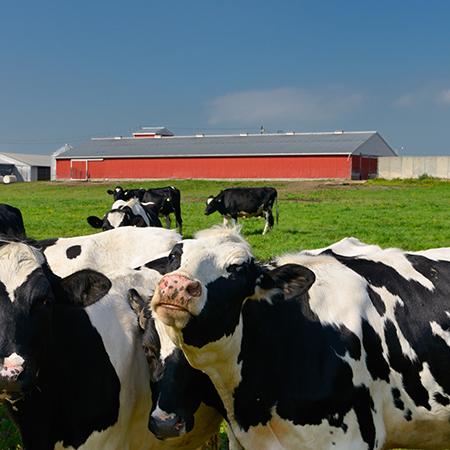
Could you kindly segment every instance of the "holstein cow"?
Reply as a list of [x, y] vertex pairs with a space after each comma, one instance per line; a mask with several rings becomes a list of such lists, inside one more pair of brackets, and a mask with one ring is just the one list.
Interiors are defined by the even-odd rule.
[[162, 253], [167, 252], [177, 243], [181, 240], [181, 236], [174, 230], [168, 230], [160, 228], [121, 227], [100, 233], [84, 236], [68, 238], [46, 239], [37, 242], [44, 252], [52, 271], [61, 276], [66, 276], [78, 270], [89, 268], [107, 274], [115, 270], [128, 267], [132, 268], [137, 267], [155, 258]]
[[166, 187], [162, 188], [158, 188], [148, 189], [144, 194], [141, 201], [143, 205], [155, 203], [159, 211], [159, 216], [164, 217], [165, 218], [166, 228], [170, 229], [171, 223], [170, 214], [174, 214], [179, 233], [182, 235], [181, 201], [180, 191], [174, 187]]
[[340, 255], [329, 248], [316, 255], [306, 252], [281, 257], [269, 266], [254, 261], [250, 245], [233, 229], [199, 232], [198, 238], [177, 243], [169, 255], [168, 272], [161, 280], [152, 301], [152, 307], [167, 327], [172, 340], [182, 349], [192, 366], [208, 374], [223, 401], [232, 430], [243, 447], [250, 449], [333, 449], [450, 448], [449, 418], [450, 412], [450, 248], [413, 252], [392, 249], [371, 251], [363, 246], [360, 256]]
[[[176, 438], [191, 432], [196, 425], [197, 429], [204, 429], [207, 424], [211, 432], [215, 430], [210, 426], [218, 427], [225, 413], [222, 403], [209, 378], [205, 374], [189, 365], [182, 351], [175, 346], [170, 339], [164, 326], [151, 310], [149, 301], [154, 291], [145, 293], [145, 299], [133, 289], [129, 294], [130, 304], [139, 316], [139, 322], [144, 331], [142, 342], [149, 366], [152, 391], [154, 396], [148, 424], [150, 430], [159, 439], [163, 440]], [[154, 262], [149, 262], [146, 267], [152, 266]]]
[[16, 242], [2, 242], [0, 248], [0, 396], [7, 412], [21, 432], [24, 450], [72, 449], [99, 450], [132, 450], [194, 449], [203, 443], [215, 430], [221, 420], [216, 418], [211, 431], [204, 422], [189, 435], [172, 442], [161, 442], [148, 431], [147, 424], [152, 396], [149, 383], [148, 366], [140, 346], [140, 333], [135, 314], [127, 303], [127, 295], [131, 288], [146, 292], [152, 291], [160, 277], [157, 272], [128, 270], [109, 279], [97, 272], [85, 269], [61, 280], [51, 272], [42, 253], [27, 245]]
[[26, 239], [26, 233], [25, 229], [22, 215], [19, 209], [14, 207], [7, 204], [0, 203], [0, 234], [14, 236], [20, 239]]
[[277, 224], [279, 215], [278, 208], [277, 193], [276, 189], [269, 187], [262, 187], [258, 188], [232, 188], [221, 191], [217, 196], [210, 196], [207, 201], [207, 205], [204, 214], [209, 215], [217, 211], [221, 214], [224, 220], [224, 224], [227, 226], [231, 218], [232, 226], [236, 225], [238, 217], [252, 217], [261, 216], [264, 212], [265, 218], [265, 225], [262, 235], [273, 229], [274, 221], [272, 211], [274, 202], [276, 202], [276, 214]]
[[127, 201], [121, 200], [115, 201], [110, 211], [106, 213], [102, 219], [96, 216], [89, 216], [87, 219], [88, 223], [93, 227], [98, 229], [100, 228], [104, 231], [115, 228], [127, 226], [146, 227], [163, 227], [158, 216], [158, 210], [155, 205], [149, 203], [145, 205], [141, 204], [138, 199], [133, 198]]
[[152, 188], [145, 190], [144, 188], [134, 189], [128, 189], [124, 190], [121, 186], [117, 186], [114, 191], [110, 190], [107, 191], [108, 194], [113, 195], [114, 200], [124, 200], [126, 201], [132, 198], [137, 198], [145, 206], [155, 207], [158, 212], [158, 215], [165, 218], [166, 228], [170, 229], [171, 223], [170, 214], [174, 214], [180, 235], [182, 233], [181, 200], [180, 191], [174, 187]]

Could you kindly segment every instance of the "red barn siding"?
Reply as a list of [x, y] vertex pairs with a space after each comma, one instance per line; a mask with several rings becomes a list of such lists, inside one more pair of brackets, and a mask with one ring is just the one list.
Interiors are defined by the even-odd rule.
[[[135, 158], [105, 159], [101, 161], [88, 161], [88, 179], [129, 179], [138, 178], [161, 179], [174, 178], [178, 179], [201, 178], [247, 178], [251, 179], [272, 178], [351, 178], [352, 165], [351, 158], [345, 156], [261, 156], [259, 157], [216, 157], [194, 158]], [[70, 171], [70, 160], [57, 160], [57, 179], [73, 178]]]

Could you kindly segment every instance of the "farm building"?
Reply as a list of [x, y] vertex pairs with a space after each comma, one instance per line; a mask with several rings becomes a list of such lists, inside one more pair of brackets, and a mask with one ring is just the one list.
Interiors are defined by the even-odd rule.
[[50, 173], [51, 157], [47, 155], [21, 154], [17, 153], [6, 153], [2, 152], [0, 155], [0, 173], [1, 181], [8, 183], [11, 181], [33, 181], [50, 180]]
[[377, 132], [356, 132], [306, 133], [250, 134], [211, 136], [202, 135], [174, 137], [166, 128], [144, 128], [130, 137], [93, 139], [56, 156], [56, 180], [73, 179], [78, 180], [127, 179], [265, 179], [334, 178], [368, 179], [377, 176], [377, 159], [381, 156], [397, 156], [391, 148]]

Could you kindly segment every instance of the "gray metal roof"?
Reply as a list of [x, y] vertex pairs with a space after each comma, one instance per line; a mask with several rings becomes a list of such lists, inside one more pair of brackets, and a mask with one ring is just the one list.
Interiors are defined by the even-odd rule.
[[264, 134], [247, 135], [166, 137], [152, 138], [129, 138], [93, 139], [56, 156], [56, 159], [136, 158], [206, 157], [243, 156], [281, 156], [304, 155], [345, 155], [360, 154], [378, 156], [396, 156], [395, 153], [376, 131], [369, 132], [353, 132]]
[[13, 164], [15, 165], [19, 163], [27, 165], [34, 167], [50, 167], [51, 163], [51, 155], [22, 154], [18, 153], [11, 153], [1, 152], [0, 155], [4, 161], [8, 161], [9, 164]]

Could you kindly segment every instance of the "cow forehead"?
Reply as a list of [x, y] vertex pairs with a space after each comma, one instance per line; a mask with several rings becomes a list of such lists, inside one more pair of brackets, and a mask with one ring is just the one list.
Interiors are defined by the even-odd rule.
[[4, 284], [12, 302], [15, 300], [14, 294], [15, 290], [25, 282], [30, 274], [45, 263], [45, 258], [39, 251], [21, 243], [11, 243], [4, 246], [0, 249], [0, 281]]
[[253, 258], [250, 247], [246, 245], [235, 242], [222, 242], [216, 239], [201, 239], [197, 240], [189, 240], [183, 241], [183, 251], [181, 261], [180, 269], [189, 273], [200, 279], [204, 283], [212, 281], [221, 275], [225, 275], [227, 267], [234, 264], [239, 265], [249, 261]]
[[109, 212], [107, 215], [107, 219], [110, 224], [113, 228], [119, 228], [122, 223], [125, 216], [125, 212], [114, 210], [116, 211]]

